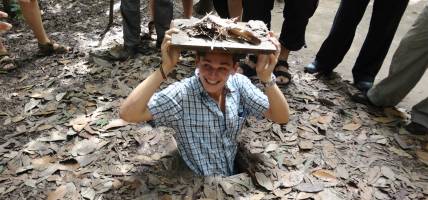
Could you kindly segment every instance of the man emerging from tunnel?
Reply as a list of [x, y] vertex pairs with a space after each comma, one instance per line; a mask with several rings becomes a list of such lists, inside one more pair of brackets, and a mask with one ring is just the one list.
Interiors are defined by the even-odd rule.
[[233, 54], [222, 52], [213, 52], [197, 53], [196, 60], [196, 72], [194, 76], [175, 83], [160, 92], [155, 93], [169, 73], [173, 71], [179, 59], [180, 50], [171, 46], [171, 35], [175, 30], [168, 30], [162, 45], [162, 63], [159, 69], [154, 72], [146, 79], [136, 87], [123, 103], [120, 109], [120, 117], [126, 121], [135, 122], [140, 122], [153, 120], [156, 126], [165, 126], [173, 128], [177, 132], [174, 136], [181, 156], [189, 168], [198, 175], [209, 176], [228, 176], [234, 174], [234, 162], [237, 151], [237, 143], [236, 138], [241, 129], [246, 118], [250, 116], [265, 117], [277, 123], [287, 123], [289, 116], [289, 107], [286, 99], [275, 83], [275, 78], [272, 73], [277, 61], [279, 53], [279, 42], [271, 35], [270, 40], [274, 43], [278, 50], [275, 54], [258, 54], [257, 73], [258, 77], [264, 88], [264, 93], [252, 84], [248, 78], [237, 73], [237, 60]]

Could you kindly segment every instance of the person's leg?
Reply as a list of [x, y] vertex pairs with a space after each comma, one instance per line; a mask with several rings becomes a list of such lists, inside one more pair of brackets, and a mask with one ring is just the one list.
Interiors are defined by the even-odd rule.
[[354, 82], [357, 83], [361, 81], [373, 83], [377, 74], [381, 67], [385, 57], [388, 51], [402, 16], [408, 4], [408, 0], [396, 0], [392, 1], [388, 0], [374, 0], [373, 10], [368, 33], [356, 61], [352, 71], [353, 73]]
[[155, 13], [154, 18], [155, 22], [155, 26], [157, 37], [157, 45], [159, 48], [163, 40], [165, 33], [169, 28], [171, 22], [173, 18], [173, 4], [172, 0], [155, 0]]
[[318, 4], [318, 0], [307, 0], [303, 1], [297, 0], [286, 0], [284, 3], [283, 15], [284, 19], [280, 36], [279, 41], [281, 44], [281, 49], [278, 62], [275, 68], [274, 72], [277, 76], [278, 84], [288, 84], [291, 80], [291, 75], [288, 71], [289, 69], [288, 58], [290, 51], [296, 51], [301, 49], [305, 44], [305, 32], [309, 19], [314, 13], [316, 9]]
[[332, 27], [328, 36], [317, 53], [315, 61], [317, 65], [318, 70], [322, 71], [329, 72], [333, 71], [342, 60], [348, 51], [352, 43], [355, 33], [357, 27], [363, 16], [367, 6], [370, 0], [342, 0], [339, 7], [335, 17], [333, 23]]
[[38, 0], [30, 0], [28, 1], [19, 1], [22, 10], [23, 16], [26, 22], [32, 30], [38, 42], [39, 51], [39, 55], [45, 56], [46, 55], [50, 55], [54, 53], [64, 53], [68, 51], [68, 47], [63, 46], [52, 41], [51, 41], [46, 33], [42, 22], [40, 9], [38, 5]]
[[19, 1], [19, 3], [21, 7], [23, 16], [27, 24], [29, 25], [33, 32], [36, 38], [40, 44], [45, 44], [50, 42], [50, 41], [46, 33], [42, 23], [41, 14], [37, 0], [31, 0], [29, 1]]
[[125, 49], [130, 51], [130, 54], [135, 54], [137, 51], [138, 47], [140, 44], [140, 36], [141, 30], [140, 25], [141, 21], [140, 12], [140, 0], [121, 0], [120, 10], [122, 15], [123, 21], [122, 19], [123, 33], [124, 45]]
[[228, 8], [229, 14], [231, 18], [238, 18], [238, 21], [241, 21], [242, 11], [242, 0], [228, 0]]
[[213, 4], [214, 7], [218, 15], [222, 18], [230, 18], [228, 4], [228, 0], [212, 0]]
[[396, 106], [410, 91], [417, 83], [423, 75], [428, 66], [428, 41], [428, 6], [426, 6], [423, 11], [407, 33], [406, 34], [401, 41], [392, 59], [388, 77], [384, 79], [367, 92], [367, 97], [374, 105], [381, 106]]
[[[428, 129], [428, 98], [425, 99], [414, 106], [412, 107], [411, 116], [411, 121], [414, 123], [421, 125], [425, 127], [425, 133], [428, 133], [426, 132]], [[423, 127], [421, 127], [421, 133], [423, 129]]]
[[266, 0], [262, 1], [258, 0], [242, 0], [242, 5], [243, 9], [242, 20], [244, 22], [246, 22], [250, 20], [260, 20], [264, 22], [267, 26], [269, 30], [271, 27], [271, 10], [273, 9], [274, 1], [275, 0]]
[[314, 13], [316, 9], [318, 4], [318, 0], [307, 0], [303, 1], [297, 0], [285, 0], [284, 5], [283, 15], [284, 19], [280, 36], [279, 40], [281, 44], [281, 52], [278, 59], [287, 61], [288, 57], [290, 51], [297, 51], [301, 49], [305, 44], [305, 35], [306, 27], [308, 23], [309, 19]]
[[190, 18], [192, 17], [193, 1], [194, 0], [182, 0], [183, 9], [184, 11], [183, 13], [185, 18], [191, 19]]

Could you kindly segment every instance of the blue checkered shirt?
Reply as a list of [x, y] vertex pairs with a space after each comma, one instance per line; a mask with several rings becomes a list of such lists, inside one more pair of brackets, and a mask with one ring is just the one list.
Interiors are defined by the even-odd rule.
[[267, 110], [269, 105], [267, 97], [259, 89], [255, 87], [247, 77], [239, 74], [230, 75], [226, 83], [226, 90], [225, 113], [222, 112], [218, 105], [208, 94], [204, 89], [197, 75], [191, 77], [175, 83], [155, 94], [149, 101], [148, 106], [156, 126], [165, 126], [173, 128], [176, 132], [174, 136], [181, 156], [191, 170], [202, 176], [221, 175], [228, 176], [234, 174], [234, 162], [237, 151], [237, 143], [236, 138], [248, 116], [254, 116], [260, 119]]

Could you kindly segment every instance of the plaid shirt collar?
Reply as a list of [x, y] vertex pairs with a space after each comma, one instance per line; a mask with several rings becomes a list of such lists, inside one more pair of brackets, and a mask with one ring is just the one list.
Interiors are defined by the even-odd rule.
[[[203, 96], [208, 96], [208, 94], [206, 90], [204, 88], [199, 77], [199, 75], [198, 70], [195, 74], [196, 82], [195, 80], [196, 84], [194, 84], [195, 90]], [[231, 78], [229, 77], [234, 75], [231, 75], [233, 74], [229, 75], [227, 82], [226, 80], [225, 89], [224, 87], [225, 94], [231, 93], [236, 91], [236, 87], [231, 83]]]

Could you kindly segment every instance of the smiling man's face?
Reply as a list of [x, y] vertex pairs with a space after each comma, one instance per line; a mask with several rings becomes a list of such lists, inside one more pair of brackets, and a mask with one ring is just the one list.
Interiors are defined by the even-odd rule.
[[215, 98], [222, 93], [225, 85], [229, 76], [230, 75], [235, 73], [237, 69], [237, 64], [235, 63], [232, 55], [227, 53], [217, 53], [211, 52], [201, 56], [197, 56], [196, 60], [196, 64], [199, 69], [199, 77], [205, 90], [207, 91], [209, 95]]

